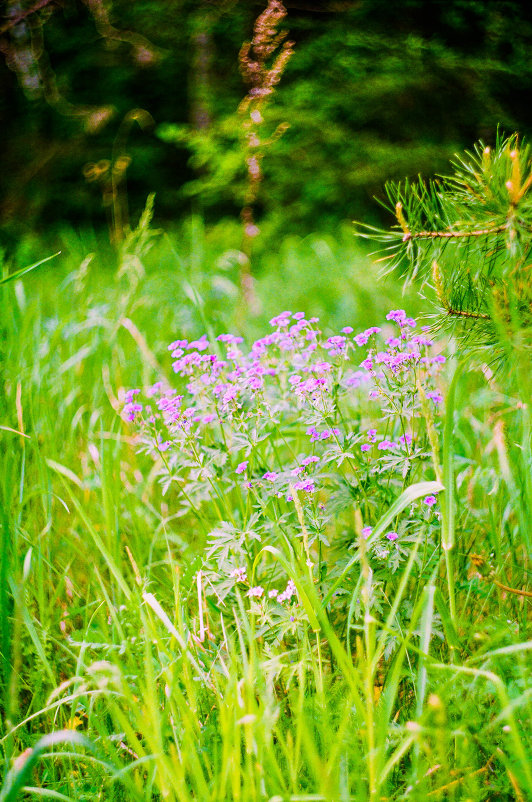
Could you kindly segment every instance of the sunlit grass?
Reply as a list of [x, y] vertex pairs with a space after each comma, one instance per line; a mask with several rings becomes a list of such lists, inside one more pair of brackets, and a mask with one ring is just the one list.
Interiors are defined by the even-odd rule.
[[[259, 317], [248, 321], [239, 303], [237, 239], [229, 228], [206, 233], [197, 219], [175, 236], [159, 239], [149, 252], [139, 245], [117, 265], [95, 241], [92, 261], [80, 239], [65, 237], [62, 256], [19, 281], [0, 287], [2, 393], [0, 397], [0, 483], [2, 550], [0, 568], [3, 786], [0, 799], [47, 798], [82, 800], [379, 800], [383, 799], [524, 800], [532, 793], [530, 766], [529, 595], [527, 542], [530, 510], [530, 413], [515, 391], [477, 373], [460, 377], [447, 428], [449, 441], [441, 453], [443, 476], [454, 485], [452, 519], [455, 541], [450, 584], [441, 559], [436, 570], [413, 583], [418, 545], [388, 586], [394, 591], [386, 608], [370, 611], [374, 567], [364, 554], [352, 593], [367, 611], [336, 631], [312, 584], [304, 585], [318, 626], [305, 625], [290, 647], [271, 649], [260, 635], [243, 593], [223, 618], [214, 604], [198, 605], [197, 572], [202, 566], [203, 544], [189, 516], [177, 517], [176, 494], [162, 495], [150, 458], [137, 454], [132, 430], [119, 417], [124, 388], [143, 386], [172, 373], [166, 345], [176, 337], [239, 331], [251, 343], [271, 316], [287, 308], [321, 316], [324, 331], [378, 324], [389, 307], [408, 305], [395, 285], [379, 287], [370, 260], [345, 238], [288, 240], [256, 256], [257, 292], [264, 309]], [[399, 631], [395, 614], [407, 605], [409, 626]], [[396, 639], [395, 652], [383, 652], [390, 632]], [[299, 571], [296, 556], [289, 570]]]

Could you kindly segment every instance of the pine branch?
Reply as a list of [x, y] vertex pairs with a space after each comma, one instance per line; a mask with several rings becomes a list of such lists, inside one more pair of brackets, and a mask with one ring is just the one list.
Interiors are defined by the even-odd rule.
[[419, 278], [424, 285], [431, 281], [441, 312], [440, 322], [455, 320], [454, 331], [467, 349], [492, 349], [493, 360], [501, 362], [501, 354], [513, 356], [519, 351], [524, 360], [530, 356], [532, 323], [532, 291], [528, 261], [532, 242], [532, 149], [515, 135], [505, 139], [499, 138], [493, 152], [479, 143], [474, 150], [453, 162], [454, 174], [429, 181], [405, 182], [385, 186], [392, 211], [398, 223], [389, 231], [366, 226], [358, 235], [384, 244], [384, 252], [375, 254], [387, 273], [399, 268], [408, 283]]
[[413, 239], [451, 239], [471, 237], [478, 237], [492, 235], [508, 230], [509, 224], [505, 224], [491, 228], [487, 228], [478, 230], [464, 231], [437, 231], [405, 232], [402, 239], [403, 242]]

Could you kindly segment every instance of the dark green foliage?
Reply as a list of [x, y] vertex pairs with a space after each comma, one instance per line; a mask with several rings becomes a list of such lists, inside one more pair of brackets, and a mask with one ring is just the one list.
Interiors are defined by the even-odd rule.
[[[250, 38], [255, 18], [266, 4], [233, 0], [217, 3], [182, 0], [128, 3], [116, 0], [108, 8], [113, 31], [101, 25], [80, 0], [73, 0], [28, 17], [26, 39], [35, 44], [42, 33], [44, 48], [38, 64], [45, 83], [30, 88], [20, 68], [16, 74], [3, 65], [0, 95], [3, 135], [0, 220], [15, 234], [25, 224], [70, 220], [76, 224], [103, 223], [101, 187], [83, 180], [84, 165], [110, 159], [121, 121], [130, 110], [143, 108], [153, 117], [155, 128], [132, 131], [125, 148], [132, 159], [126, 179], [133, 214], [138, 214], [149, 192], [156, 191], [158, 215], [174, 219], [199, 206], [215, 217], [239, 212], [238, 174], [244, 175], [242, 152], [238, 145], [236, 108], [246, 91], [238, 71], [238, 52], [243, 41]], [[277, 227], [305, 232], [326, 224], [367, 214], [368, 201], [387, 179], [441, 169], [452, 153], [480, 137], [492, 143], [497, 124], [528, 134], [532, 124], [527, 98], [532, 84], [528, 46], [531, 36], [531, 10], [519, 2], [411, 2], [396, 4], [367, 0], [361, 3], [289, 3], [286, 25], [296, 49], [269, 110], [271, 129], [284, 120], [291, 125], [285, 136], [272, 146], [264, 163], [265, 179], [261, 193], [263, 210]], [[199, 150], [208, 151], [207, 161], [196, 155], [187, 166], [190, 153], [183, 140], [177, 149], [154, 136], [162, 123], [192, 126], [203, 138]], [[13, 54], [14, 36], [12, 28], [3, 35], [9, 59]], [[222, 166], [233, 158], [229, 174]]]

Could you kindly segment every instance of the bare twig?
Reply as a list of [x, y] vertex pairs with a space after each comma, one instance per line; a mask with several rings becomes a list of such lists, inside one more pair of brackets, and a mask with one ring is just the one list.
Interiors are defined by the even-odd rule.
[[39, 0], [34, 6], [22, 12], [16, 17], [11, 20], [0, 27], [0, 35], [13, 28], [28, 17], [57, 2], [57, 0]]
[[403, 242], [415, 239], [451, 239], [486, 236], [500, 233], [508, 229], [510, 224], [506, 223], [499, 226], [488, 228], [469, 231], [426, 231], [416, 232], [404, 231], [403, 238]]
[[[246, 144], [247, 189], [241, 214], [243, 226], [243, 239], [242, 250], [246, 257], [246, 262], [242, 265], [241, 279], [242, 291], [249, 308], [258, 310], [258, 304], [253, 289], [253, 278], [251, 274], [250, 259], [253, 240], [259, 233], [254, 217], [254, 208], [263, 176], [262, 169], [263, 148], [281, 136], [288, 126], [284, 124], [280, 125], [272, 137], [264, 142], [259, 135], [259, 128], [263, 121], [262, 110], [268, 99], [272, 95], [293, 52], [293, 42], [285, 41], [287, 33], [277, 30], [279, 23], [286, 15], [286, 10], [281, 0], [269, 0], [267, 7], [255, 22], [253, 39], [243, 44], [239, 54], [239, 66], [243, 79], [250, 87], [239, 107], [239, 112], [246, 115], [243, 125]], [[271, 57], [274, 61], [268, 66]]]

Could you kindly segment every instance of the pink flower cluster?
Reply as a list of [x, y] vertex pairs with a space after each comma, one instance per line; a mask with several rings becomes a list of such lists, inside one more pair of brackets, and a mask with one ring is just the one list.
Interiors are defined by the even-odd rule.
[[[203, 480], [205, 466], [215, 446], [225, 453], [218, 462], [217, 479], [229, 488], [239, 487], [257, 492], [268, 502], [279, 497], [291, 503], [295, 490], [316, 513], [323, 508], [321, 497], [330, 484], [332, 473], [327, 465], [352, 460], [367, 478], [388, 471], [410, 471], [409, 462], [418, 447], [415, 419], [421, 417], [417, 385], [421, 382], [431, 406], [438, 407], [444, 399], [437, 387], [437, 375], [446, 357], [432, 354], [433, 344], [426, 326], [417, 331], [417, 322], [401, 309], [389, 311], [382, 328], [374, 326], [357, 333], [348, 325], [339, 334], [323, 337], [315, 317], [306, 318], [303, 312], [285, 311], [270, 320], [272, 330], [246, 348], [242, 337], [230, 333], [220, 334], [212, 344], [205, 334], [194, 340], [177, 339], [169, 345], [177, 381], [177, 390], [158, 380], [142, 394], [138, 388], [126, 391], [122, 416], [129, 422], [139, 422], [146, 447], [174, 469], [185, 465], [185, 474], [194, 463], [194, 482]], [[276, 428], [283, 431], [282, 458], [286, 459], [285, 427], [290, 427], [290, 448], [296, 443], [309, 453], [292, 453], [290, 465], [274, 463], [271, 450], [259, 448]], [[366, 429], [362, 422], [373, 406], [384, 423], [383, 427]], [[259, 585], [249, 590], [250, 597], [263, 598], [265, 590]], [[399, 536], [394, 531], [383, 536], [392, 542]], [[340, 402], [347, 401], [348, 414], [341, 413]], [[245, 572], [233, 576], [239, 582], [246, 582]], [[424, 502], [429, 508], [436, 502], [430, 495]], [[358, 348], [367, 349], [361, 363]]]

